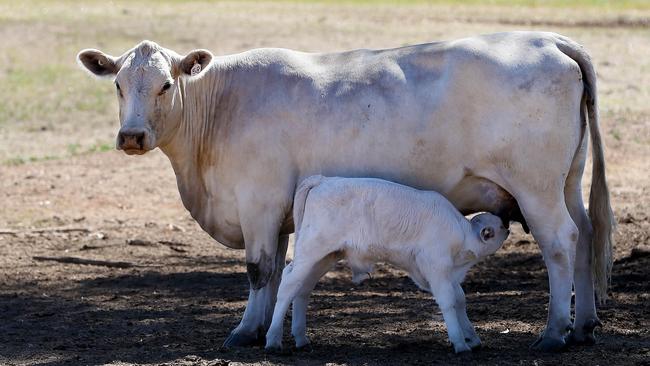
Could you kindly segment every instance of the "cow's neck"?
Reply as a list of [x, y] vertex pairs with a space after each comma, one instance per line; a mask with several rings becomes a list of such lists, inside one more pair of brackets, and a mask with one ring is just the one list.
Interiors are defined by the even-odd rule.
[[[180, 108], [178, 127], [169, 143], [160, 147], [170, 160], [175, 173], [180, 194], [184, 205], [195, 219], [203, 226], [209, 214], [206, 210], [208, 198], [211, 194], [208, 190], [205, 179], [206, 170], [216, 167], [221, 157], [221, 145], [219, 140], [225, 132], [225, 128], [229, 123], [230, 114], [223, 112], [228, 110], [227, 106], [229, 102], [228, 83], [227, 73], [214, 64], [200, 79], [187, 81], [180, 79], [180, 95], [174, 108]], [[212, 180], [218, 177], [211, 176], [211, 185], [215, 184]]]

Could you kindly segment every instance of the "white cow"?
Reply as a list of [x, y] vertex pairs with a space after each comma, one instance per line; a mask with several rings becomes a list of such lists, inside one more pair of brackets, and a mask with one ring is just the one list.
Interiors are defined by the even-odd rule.
[[[551, 292], [547, 327], [534, 347], [552, 351], [563, 347], [571, 330], [571, 287], [576, 289], [573, 341], [593, 341], [593, 329], [598, 323], [594, 298], [594, 282], [601, 298], [605, 297], [611, 261], [613, 217], [610, 206], [596, 104], [596, 76], [589, 57], [579, 44], [557, 34], [532, 32], [512, 32], [385, 50], [359, 50], [341, 53], [311, 54], [282, 49], [261, 49], [215, 58], [206, 50], [195, 50], [184, 56], [146, 40], [117, 58], [95, 50], [84, 50], [77, 56], [81, 64], [93, 74], [115, 78], [121, 126], [116, 145], [128, 154], [141, 154], [158, 147], [168, 156], [175, 172], [182, 202], [205, 231], [225, 246], [245, 249], [251, 292], [242, 321], [226, 341], [226, 345], [246, 345], [262, 337], [270, 322], [286, 251], [287, 235], [293, 231], [291, 208], [296, 183], [311, 175], [381, 178], [418, 188], [439, 191], [464, 214], [481, 211], [496, 213], [506, 221], [520, 219], [519, 208], [540, 246], [548, 269]], [[582, 200], [581, 181], [588, 145], [587, 125], [593, 142], [593, 177], [588, 217]]]
[[480, 346], [481, 342], [467, 316], [464, 295], [461, 284], [469, 268], [485, 257], [497, 251], [509, 234], [499, 217], [486, 213], [475, 216], [470, 223], [444, 196], [432, 191], [421, 191], [384, 180], [368, 178], [326, 178], [322, 176], [311, 176], [301, 183], [296, 191], [293, 213], [296, 237], [293, 261], [283, 272], [271, 325], [266, 336], [266, 349], [281, 349], [284, 317], [289, 306], [293, 301], [292, 331], [297, 347], [305, 347], [309, 342], [306, 336], [306, 313], [309, 295], [320, 278], [340, 259], [345, 258], [353, 272], [353, 281], [358, 283], [369, 277], [375, 261], [387, 261], [405, 270], [419, 287], [433, 294], [445, 320], [449, 337], [456, 353], [465, 352]]

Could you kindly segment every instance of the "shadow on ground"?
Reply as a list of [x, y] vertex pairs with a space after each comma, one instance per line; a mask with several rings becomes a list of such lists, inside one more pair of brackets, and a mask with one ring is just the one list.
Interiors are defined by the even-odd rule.
[[[322, 364], [333, 362], [353, 364], [463, 364], [467, 363], [502, 364], [573, 362], [579, 364], [631, 364], [647, 362], [650, 352], [647, 327], [650, 323], [650, 256], [645, 253], [636, 253], [616, 263], [613, 281], [613, 299], [598, 311], [605, 325], [600, 331], [599, 343], [591, 347], [575, 347], [560, 355], [547, 355], [530, 352], [527, 348], [542, 328], [546, 318], [547, 286], [543, 262], [538, 254], [522, 253], [504, 253], [489, 259], [470, 273], [465, 284], [470, 318], [474, 321], [484, 342], [484, 348], [476, 354], [458, 357], [450, 353], [440, 315], [429, 294], [419, 291], [402, 272], [380, 265], [372, 281], [356, 287], [350, 282], [347, 270], [340, 266], [316, 288], [309, 311], [309, 334], [314, 344], [310, 352], [293, 352], [282, 356], [266, 354], [261, 347], [227, 350], [219, 349], [230, 329], [236, 326], [244, 309], [247, 292], [247, 279], [244, 273], [222, 274], [218, 270], [169, 273], [144, 269], [125, 274], [115, 274], [78, 281], [64, 281], [42, 286], [36, 281], [11, 280], [0, 292], [0, 359], [18, 363], [22, 360], [40, 360], [43, 365], [97, 364], [119, 361], [131, 363], [186, 363], [225, 364], [227, 360], [248, 362], [261, 361], [288, 364]], [[227, 266], [229, 260], [203, 263], [217, 269], [215, 263]], [[292, 345], [287, 335], [284, 345]]]

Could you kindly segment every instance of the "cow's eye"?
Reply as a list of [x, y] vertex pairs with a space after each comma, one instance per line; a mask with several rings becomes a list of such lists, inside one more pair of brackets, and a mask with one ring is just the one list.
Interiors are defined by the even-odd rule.
[[172, 84], [172, 83], [168, 81], [164, 83], [161, 92], [158, 94], [161, 95], [165, 93], [171, 88]]
[[115, 85], [117, 90], [121, 98], [122, 95], [122, 92], [119, 84], [116, 80]]

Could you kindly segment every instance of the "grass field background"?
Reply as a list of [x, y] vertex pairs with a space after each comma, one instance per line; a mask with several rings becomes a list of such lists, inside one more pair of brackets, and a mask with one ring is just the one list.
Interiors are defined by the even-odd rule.
[[[144, 39], [150, 39], [182, 53], [196, 47], [205, 47], [218, 54], [233, 53], [256, 47], [285, 47], [317, 52], [362, 48], [390, 47], [465, 36], [488, 31], [537, 28], [560, 31], [582, 41], [592, 52], [596, 61], [606, 59], [600, 54], [615, 52], [626, 58], [615, 68], [620, 80], [602, 80], [604, 116], [613, 109], [639, 110], [650, 95], [648, 42], [639, 48], [630, 48], [636, 39], [650, 39], [648, 28], [637, 26], [650, 17], [650, 2], [637, 0], [623, 1], [580, 0], [567, 7], [563, 1], [419, 1], [360, 1], [219, 2], [147, 1], [142, 2], [2, 1], [0, 7], [0, 135], [4, 142], [0, 147], [0, 164], [19, 164], [80, 154], [111, 150], [116, 122], [116, 103], [110, 82], [97, 82], [79, 69], [75, 62], [75, 53], [84, 48], [99, 48], [116, 56]], [[579, 22], [594, 22], [596, 29], [576, 27]], [[604, 26], [598, 27], [599, 22], [621, 24], [613, 31]], [[625, 138], [623, 131], [613, 128], [610, 133], [617, 139]], [[592, 41], [597, 36], [612, 44], [606, 45]], [[622, 81], [630, 90], [617, 89]], [[648, 137], [635, 135], [633, 141]], [[447, 23], [443, 29], [437, 25], [441, 22]], [[601, 63], [599, 70], [609, 67]]]

